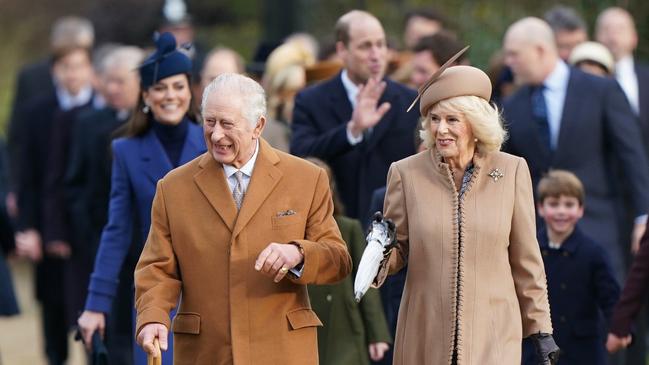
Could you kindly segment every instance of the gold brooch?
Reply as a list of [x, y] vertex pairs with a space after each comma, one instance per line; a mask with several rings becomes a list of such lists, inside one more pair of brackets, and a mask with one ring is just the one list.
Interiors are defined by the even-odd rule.
[[489, 176], [495, 181], [493, 182], [497, 182], [499, 179], [504, 177], [503, 173], [497, 168], [493, 169], [488, 175]]

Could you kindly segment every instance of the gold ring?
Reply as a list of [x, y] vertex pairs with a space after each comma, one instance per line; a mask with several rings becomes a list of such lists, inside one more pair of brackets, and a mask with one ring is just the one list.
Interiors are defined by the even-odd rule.
[[288, 268], [286, 267], [282, 267], [279, 271], [284, 274], [288, 272]]

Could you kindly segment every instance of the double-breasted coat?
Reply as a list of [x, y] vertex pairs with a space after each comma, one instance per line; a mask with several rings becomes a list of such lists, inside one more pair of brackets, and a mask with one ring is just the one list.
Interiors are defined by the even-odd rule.
[[389, 172], [384, 215], [396, 223], [398, 245], [391, 251], [377, 277], [377, 286], [382, 283], [388, 271], [394, 273], [407, 263], [408, 269], [397, 325], [394, 365], [425, 364], [450, 364], [453, 352], [457, 351], [457, 364], [520, 364], [522, 338], [538, 332], [552, 333], [544, 268], [535, 233], [535, 215], [529, 171], [524, 160], [501, 152], [475, 154], [473, 159], [474, 171], [463, 195], [459, 197], [448, 165], [432, 149], [394, 163]]
[[[351, 260], [333, 216], [333, 207], [326, 172], [312, 164], [274, 149], [261, 139], [257, 159], [241, 208], [238, 213], [221, 164], [208, 153], [166, 175], [158, 184], [153, 204], [151, 229], [135, 272], [137, 320], [137, 332], [147, 323], [158, 322], [170, 327], [174, 334], [174, 364], [301, 365], [318, 363], [316, 328], [322, 324], [311, 308], [306, 284], [335, 283], [351, 272]], [[254, 269], [255, 261], [262, 250], [271, 242], [298, 244], [304, 251], [303, 271], [299, 279], [288, 276], [278, 283]], [[170, 325], [168, 314], [183, 292], [177, 315]]]

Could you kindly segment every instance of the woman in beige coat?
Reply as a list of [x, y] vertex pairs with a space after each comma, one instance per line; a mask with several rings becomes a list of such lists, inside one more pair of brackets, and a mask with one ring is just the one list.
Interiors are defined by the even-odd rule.
[[538, 350], [547, 359], [556, 356], [552, 332], [544, 269], [535, 234], [535, 216], [530, 175], [525, 160], [499, 151], [506, 134], [496, 108], [490, 105], [491, 85], [487, 75], [476, 67], [456, 66], [445, 69], [433, 76], [421, 92], [422, 136], [429, 150], [394, 163], [389, 170], [384, 216], [393, 220], [397, 228], [397, 245], [391, 250], [378, 275], [376, 284], [380, 286], [388, 273], [395, 273], [407, 264], [408, 272], [400, 309], [396, 336], [394, 365], [429, 364], [481, 364], [507, 365], [520, 364], [522, 337], [532, 336]]

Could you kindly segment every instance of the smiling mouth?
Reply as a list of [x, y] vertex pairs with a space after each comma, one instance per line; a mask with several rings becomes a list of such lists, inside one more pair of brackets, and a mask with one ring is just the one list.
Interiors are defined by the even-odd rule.
[[452, 139], [437, 139], [437, 144], [440, 146], [450, 146], [455, 141]]
[[167, 105], [162, 105], [162, 108], [164, 111], [173, 112], [177, 110], [178, 110], [179, 106], [176, 104], [165, 104]]
[[214, 146], [217, 151], [222, 153], [230, 151], [232, 145], [214, 145]]

